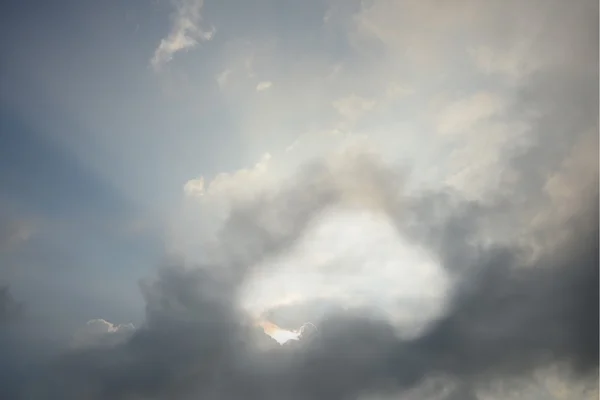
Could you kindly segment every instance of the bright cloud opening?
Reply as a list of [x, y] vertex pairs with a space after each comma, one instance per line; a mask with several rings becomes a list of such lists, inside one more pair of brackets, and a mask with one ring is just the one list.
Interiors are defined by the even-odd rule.
[[[336, 209], [324, 213], [307, 232], [299, 244], [283, 255], [255, 267], [254, 272], [245, 286], [240, 299], [242, 305], [250, 314], [260, 315], [271, 310], [319, 300], [324, 300], [346, 308], [368, 308], [384, 314], [393, 321], [400, 334], [408, 337], [418, 334], [426, 325], [444, 312], [444, 303], [451, 288], [451, 279], [436, 260], [420, 249], [412, 246], [399, 236], [392, 224], [384, 216], [373, 212], [350, 209]], [[294, 334], [277, 331], [278, 337], [293, 340]]]
[[300, 331], [292, 331], [280, 328], [280, 327], [273, 323], [268, 321], [262, 321], [258, 323], [263, 329], [264, 333], [266, 334], [276, 341], [281, 345], [282, 345], [292, 340], [296, 341], [300, 339], [301, 333]]

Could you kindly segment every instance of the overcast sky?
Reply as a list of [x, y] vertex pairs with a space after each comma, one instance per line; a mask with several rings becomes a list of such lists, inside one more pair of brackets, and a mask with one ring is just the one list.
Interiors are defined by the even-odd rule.
[[[237, 398], [241, 393], [252, 398], [469, 399], [597, 398], [597, 284], [598, 248], [598, 2], [590, 0], [311, 0], [217, 0], [5, 1], [0, 7], [0, 303], [0, 371], [7, 371], [6, 395], [39, 399], [140, 399]], [[293, 330], [309, 320], [325, 330], [320, 340], [297, 349], [258, 354], [244, 328], [262, 314]]]

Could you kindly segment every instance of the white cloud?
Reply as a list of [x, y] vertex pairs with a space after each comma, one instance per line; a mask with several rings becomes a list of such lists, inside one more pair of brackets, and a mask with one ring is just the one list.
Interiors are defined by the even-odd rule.
[[123, 342], [129, 338], [135, 331], [133, 324], [113, 324], [103, 319], [93, 319], [88, 322], [74, 334], [71, 345], [75, 348], [104, 347], [110, 347]]
[[479, 92], [462, 99], [447, 104], [440, 112], [437, 117], [437, 131], [441, 134], [448, 134], [463, 133], [478, 123], [496, 115], [501, 113], [507, 105], [505, 99], [493, 93]]
[[203, 196], [205, 192], [204, 187], [204, 180], [203, 176], [198, 178], [187, 181], [184, 187], [184, 191], [186, 195], [194, 197], [198, 197]]
[[[324, 212], [314, 222], [302, 238], [289, 252], [255, 266], [241, 293], [241, 304], [252, 314], [258, 315], [270, 309], [280, 307], [284, 298], [290, 303], [323, 299], [327, 299], [351, 307], [374, 307], [388, 314], [402, 335], [411, 336], [417, 333], [443, 310], [443, 303], [451, 282], [441, 266], [424, 251], [403, 240], [390, 222], [383, 215], [368, 211], [357, 212], [354, 207], [338, 207]], [[347, 182], [341, 183], [351, 185], [350, 179], [357, 177], [352, 173]], [[350, 196], [362, 196], [355, 191]], [[418, 303], [419, 312], [414, 311]], [[345, 191], [353, 191], [349, 186]]]
[[271, 167], [271, 157], [270, 153], [265, 153], [258, 162], [251, 166], [233, 171], [220, 173], [210, 180], [202, 176], [186, 181], [183, 187], [185, 199], [179, 212], [174, 216], [169, 227], [168, 238], [166, 246], [169, 253], [183, 255], [189, 260], [199, 261], [204, 260], [207, 256], [205, 249], [206, 244], [213, 236], [227, 217], [233, 205], [240, 202], [251, 201], [274, 184], [279, 176], [275, 168]]
[[203, 30], [200, 25], [202, 20], [201, 11], [203, 4], [203, 0], [181, 0], [176, 3], [176, 11], [173, 17], [173, 21], [171, 30], [167, 37], [162, 39], [151, 60], [151, 64], [154, 69], [158, 70], [172, 59], [175, 53], [184, 50], [192, 48], [202, 41], [206, 41], [211, 40], [215, 32], [214, 27], [207, 31]]
[[256, 194], [269, 180], [268, 169], [271, 158], [270, 153], [265, 153], [255, 165], [249, 168], [243, 168], [230, 173], [218, 173], [206, 186], [204, 177], [201, 177], [187, 181], [184, 186], [184, 191], [187, 196], [193, 198], [198, 198], [206, 196], [210, 199], [217, 198], [226, 202], [244, 200]]
[[268, 81], [263, 81], [259, 83], [258, 84], [256, 87], [256, 91], [260, 92], [268, 89], [271, 88], [272, 84], [272, 82]]

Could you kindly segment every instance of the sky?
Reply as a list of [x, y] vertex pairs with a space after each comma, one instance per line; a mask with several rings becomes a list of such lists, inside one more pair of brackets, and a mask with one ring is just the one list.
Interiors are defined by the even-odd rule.
[[[189, 399], [193, 398], [320, 399], [590, 399], [598, 397], [598, 3], [591, 0], [310, 0], [180, 0], [74, 1], [10, 0], [0, 6], [0, 395], [12, 399]], [[256, 320], [267, 320], [293, 332], [310, 323], [317, 332], [281, 347], [256, 331]]]

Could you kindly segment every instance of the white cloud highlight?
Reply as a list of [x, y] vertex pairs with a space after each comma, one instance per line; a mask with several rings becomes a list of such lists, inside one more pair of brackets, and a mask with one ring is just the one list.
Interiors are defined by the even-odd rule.
[[263, 81], [259, 83], [258, 84], [256, 87], [256, 91], [259, 92], [267, 90], [272, 87], [272, 82], [268, 81]]
[[113, 324], [103, 319], [93, 319], [88, 322], [74, 334], [71, 345], [75, 348], [106, 347], [110, 347], [121, 343], [129, 338], [135, 330], [134, 324]]
[[198, 198], [206, 195], [210, 198], [218, 198], [226, 202], [233, 201], [247, 200], [253, 195], [260, 192], [260, 188], [264, 186], [269, 179], [268, 174], [268, 169], [271, 158], [270, 153], [265, 153], [257, 163], [250, 168], [243, 168], [231, 173], [218, 173], [206, 186], [204, 177], [189, 180], [184, 186], [184, 193], [188, 196], [194, 198]]
[[[282, 299], [298, 299], [298, 303], [325, 299], [350, 307], [373, 307], [386, 314], [399, 330], [398, 334], [409, 337], [416, 334], [444, 310], [443, 302], [448, 293], [451, 281], [439, 264], [430, 255], [401, 238], [390, 221], [380, 214], [366, 210], [358, 211], [353, 207], [338, 207], [323, 212], [314, 222], [302, 238], [290, 251], [253, 267], [255, 272], [250, 276], [241, 293], [241, 304], [253, 316], [281, 306]], [[354, 174], [349, 174], [340, 184], [347, 187], [341, 189], [350, 197], [364, 205], [364, 195], [374, 195], [373, 191], [352, 186], [357, 181], [366, 182]]]
[[189, 180], [184, 186], [184, 193], [189, 196], [195, 197], [199, 197], [204, 195], [204, 177], [200, 177], [195, 179]]

